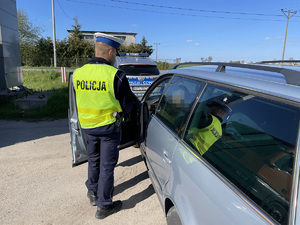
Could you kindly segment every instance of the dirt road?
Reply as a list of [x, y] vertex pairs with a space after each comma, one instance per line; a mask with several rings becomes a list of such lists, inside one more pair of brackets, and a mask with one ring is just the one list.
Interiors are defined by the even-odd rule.
[[0, 201], [0, 224], [72, 224], [99, 224], [130, 225], [134, 224], [143, 225], [165, 225], [166, 221], [162, 210], [149, 178], [144, 164], [140, 155], [139, 149], [131, 147], [120, 151], [120, 159], [115, 171], [115, 193], [114, 200], [123, 200], [123, 210], [99, 222], [94, 216], [97, 207], [91, 206], [86, 195], [87, 191], [84, 184], [87, 176], [87, 164], [72, 168], [71, 159], [70, 138], [67, 119], [39, 122], [7, 121], [0, 120]]

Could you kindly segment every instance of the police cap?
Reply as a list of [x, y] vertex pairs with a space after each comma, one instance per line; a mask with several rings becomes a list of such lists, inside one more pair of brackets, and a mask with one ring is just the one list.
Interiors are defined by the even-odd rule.
[[227, 113], [232, 111], [232, 109], [227, 105], [225, 101], [220, 100], [216, 98], [211, 101], [209, 101], [207, 105], [210, 106], [216, 106], [226, 111]]
[[120, 45], [125, 41], [121, 39], [113, 36], [111, 35], [106, 34], [102, 33], [95, 33], [96, 38], [96, 42], [102, 42], [107, 44], [117, 49], [118, 50], [120, 46]]

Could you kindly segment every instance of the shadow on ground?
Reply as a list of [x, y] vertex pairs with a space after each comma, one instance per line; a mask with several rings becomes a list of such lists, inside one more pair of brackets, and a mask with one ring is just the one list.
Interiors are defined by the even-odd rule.
[[[147, 188], [138, 193], [137, 193], [129, 198], [129, 199], [123, 201], [124, 206], [122, 207], [125, 209], [127, 209], [134, 208], [136, 204], [143, 201], [148, 198], [154, 194], [155, 194], [154, 188], [153, 187], [151, 183]], [[149, 177], [147, 171], [144, 172], [136, 176], [131, 179], [120, 184], [115, 187], [114, 194], [116, 195], [121, 193], [125, 190], [129, 189], [137, 185], [144, 180], [149, 179]]]
[[24, 142], [33, 140], [38, 139], [49, 136], [53, 136], [62, 134], [69, 133], [68, 120], [66, 117], [66, 119], [62, 119], [50, 121], [31, 122], [23, 121], [4, 120], [0, 120], [0, 148], [12, 145], [20, 142]]

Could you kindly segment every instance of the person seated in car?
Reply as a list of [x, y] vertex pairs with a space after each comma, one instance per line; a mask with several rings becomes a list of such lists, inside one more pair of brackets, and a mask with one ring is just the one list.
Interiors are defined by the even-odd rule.
[[179, 85], [174, 88], [174, 89], [170, 98], [171, 99], [166, 99], [164, 96], [162, 102], [166, 102], [169, 104], [164, 104], [164, 107], [160, 109], [160, 110], [159, 114], [164, 118], [165, 118], [168, 123], [170, 123], [169, 125], [175, 129], [179, 129], [184, 119], [188, 114], [188, 110], [189, 106], [191, 103], [188, 99], [190, 95], [187, 89], [184, 85]]
[[195, 147], [199, 152], [202, 156], [222, 135], [222, 119], [227, 113], [231, 111], [231, 108], [223, 101], [215, 99], [207, 103], [208, 111], [203, 113], [201, 117], [200, 122], [198, 126], [189, 130], [188, 134], [192, 136], [189, 140]]

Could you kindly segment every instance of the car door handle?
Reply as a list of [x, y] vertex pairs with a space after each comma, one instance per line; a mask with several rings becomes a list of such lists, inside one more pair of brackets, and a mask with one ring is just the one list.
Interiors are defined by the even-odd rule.
[[163, 161], [168, 164], [171, 164], [172, 163], [170, 159], [169, 160], [168, 152], [167, 151], [163, 151]]
[[75, 135], [79, 135], [79, 130], [74, 128], [72, 128], [72, 130]]

